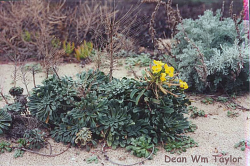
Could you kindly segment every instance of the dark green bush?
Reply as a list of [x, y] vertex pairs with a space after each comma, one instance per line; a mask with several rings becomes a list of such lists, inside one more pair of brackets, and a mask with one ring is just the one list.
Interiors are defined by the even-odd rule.
[[23, 91], [23, 88], [19, 87], [12, 87], [9, 91], [9, 92], [13, 97], [22, 95]]
[[15, 115], [27, 114], [28, 113], [27, 110], [27, 96], [25, 95], [23, 95], [23, 88], [19, 87], [12, 87], [9, 91], [9, 92], [14, 99], [14, 103], [10, 103], [6, 105], [3, 109], [8, 112]]
[[33, 89], [33, 91], [29, 99], [28, 105], [30, 113], [34, 116], [40, 121], [45, 122], [51, 124], [59, 124], [62, 122], [61, 120], [65, 115], [67, 112], [74, 108], [77, 101], [80, 101], [80, 97], [79, 99], [78, 94], [75, 83], [71, 78], [65, 77], [60, 79], [58, 78], [54, 75], [53, 77], [49, 78], [44, 81], [42, 86], [40, 85]]
[[[236, 30], [234, 19], [230, 18], [223, 18], [221, 21], [221, 14], [219, 10], [214, 16], [212, 11], [208, 10], [196, 20], [188, 19], [184, 19], [182, 24], [177, 25], [179, 32], [175, 35], [176, 44], [173, 45], [172, 51], [175, 56], [176, 54], [176, 68], [179, 70], [181, 78], [187, 81], [192, 90], [201, 92], [210, 91], [214, 92], [221, 89], [227, 92], [235, 91], [241, 89], [245, 90], [249, 88], [249, 57], [248, 53], [249, 47], [249, 42], [243, 30], [243, 24], [239, 22], [238, 27], [240, 31], [239, 37]], [[196, 51], [198, 47], [199, 51]]]
[[115, 78], [109, 83], [109, 76], [99, 71], [89, 71], [80, 74], [77, 81], [64, 78], [59, 79], [54, 77], [44, 81], [43, 85], [34, 89], [29, 101], [28, 105], [31, 113], [40, 120], [53, 125], [51, 129], [51, 136], [58, 142], [70, 143], [78, 146], [77, 135], [83, 128], [88, 128], [92, 135], [91, 139], [83, 144], [89, 146], [95, 145], [97, 140], [105, 139], [108, 146], [115, 148], [119, 146], [124, 147], [131, 144], [131, 138], [136, 138], [144, 135], [148, 137], [152, 144], [157, 144], [168, 139], [173, 139], [183, 132], [190, 126], [183, 114], [187, 113], [187, 107], [189, 101], [180, 87], [163, 85], [162, 86], [177, 95], [165, 94], [159, 90], [157, 97], [146, 80], [139, 80], [124, 78], [120, 80]]
[[40, 149], [45, 146], [46, 142], [45, 141], [46, 134], [40, 130], [36, 128], [37, 129], [27, 130], [25, 131], [24, 136], [23, 136], [26, 141], [26, 146], [24, 147], [31, 149]]

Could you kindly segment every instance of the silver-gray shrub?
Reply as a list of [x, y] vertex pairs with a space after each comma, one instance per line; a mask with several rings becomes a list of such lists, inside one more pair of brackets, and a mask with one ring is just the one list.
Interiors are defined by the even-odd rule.
[[[221, 13], [219, 9], [214, 16], [212, 11], [208, 10], [196, 20], [190, 19], [185, 19], [176, 27], [179, 31], [174, 38], [176, 42], [172, 47], [172, 52], [176, 57], [174, 64], [179, 72], [182, 79], [188, 82], [190, 89], [201, 92], [208, 91], [217, 91], [220, 89], [229, 92], [235, 91], [241, 89], [245, 89], [249, 87], [249, 38], [243, 27], [243, 23], [238, 24], [239, 32], [239, 36], [237, 33], [235, 23], [232, 18], [221, 18]], [[205, 67], [206, 71], [197, 72], [197, 70], [201, 70], [201, 66]], [[203, 56], [204, 64], [201, 63], [201, 56]], [[198, 47], [199, 51], [196, 51]], [[207, 79], [201, 79], [205, 77]]]

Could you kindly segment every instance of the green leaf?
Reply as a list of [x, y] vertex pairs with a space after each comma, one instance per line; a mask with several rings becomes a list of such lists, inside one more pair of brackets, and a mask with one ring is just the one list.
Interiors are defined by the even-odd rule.
[[161, 104], [160, 100], [152, 98], [151, 101], [156, 104]]
[[136, 98], [136, 105], [138, 105], [140, 99], [146, 90], [147, 89], [143, 89]]
[[139, 91], [138, 89], [134, 89], [130, 94], [130, 98], [133, 99], [134, 95]]

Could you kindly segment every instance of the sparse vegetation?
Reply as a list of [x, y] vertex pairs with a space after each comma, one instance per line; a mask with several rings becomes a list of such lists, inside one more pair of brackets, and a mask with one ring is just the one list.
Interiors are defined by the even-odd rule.
[[208, 97], [204, 98], [206, 99], [201, 100], [201, 102], [207, 105], [209, 104], [213, 104], [214, 102], [214, 100], [212, 98]]
[[88, 58], [91, 54], [93, 49], [93, 44], [90, 42], [83, 41], [85, 42], [76, 48], [75, 49], [75, 55], [76, 59], [80, 61], [80, 60]]
[[205, 110], [197, 110], [199, 109], [195, 106], [188, 106], [188, 111], [192, 113], [191, 114], [190, 117], [193, 118], [202, 117], [206, 117], [207, 116], [204, 111]]
[[130, 57], [126, 58], [125, 63], [125, 68], [130, 69], [132, 66], [132, 68], [136, 66], [143, 67], [148, 67], [152, 62], [151, 57], [150, 59], [149, 54], [140, 54], [142, 55], [138, 55], [135, 57]]
[[[26, 152], [52, 157], [62, 154], [72, 146], [76, 148], [84, 148], [88, 151], [101, 145], [105, 159], [110, 161], [106, 149], [125, 148], [136, 156], [145, 158], [141, 164], [148, 159], [153, 159], [153, 155], [158, 151], [157, 147], [162, 146], [169, 153], [184, 153], [188, 148], [197, 147], [198, 143], [186, 134], [194, 135], [200, 132], [201, 127], [189, 121], [190, 117], [196, 122], [202, 120], [196, 117], [205, 117], [204, 120], [216, 120], [217, 111], [207, 114], [197, 107], [192, 105], [185, 91], [217, 93], [216, 95], [210, 94], [202, 98], [200, 105], [210, 107], [216, 106], [217, 102], [221, 102], [217, 108], [225, 106], [227, 111], [227, 120], [240, 120], [239, 113], [232, 111], [238, 108], [250, 111], [232, 100], [239, 91], [246, 90], [249, 82], [249, 57], [246, 56], [249, 48], [249, 35], [243, 31], [243, 16], [242, 12], [238, 17], [233, 13], [233, 2], [230, 6], [230, 18], [224, 18], [224, 2], [222, 10], [215, 13], [210, 10], [205, 11], [198, 19], [183, 19], [180, 13], [179, 6], [173, 7], [172, 0], [144, 0], [137, 6], [133, 6], [124, 13], [123, 9], [117, 7], [115, 1], [93, 1], [80, 2], [76, 5], [68, 6], [66, 1], [55, 3], [37, 0], [0, 2], [0, 58], [5, 58], [14, 63], [14, 69], [11, 75], [13, 86], [9, 91], [12, 98], [4, 94], [6, 88], [1, 85], [0, 101], [6, 104], [0, 111], [0, 135], [15, 140], [10, 143], [5, 141], [0, 142], [0, 153], [14, 151], [14, 158], [21, 157]], [[58, 72], [58, 65], [64, 62], [78, 62], [83, 69], [76, 77], [69, 77], [66, 73]], [[140, 5], [146, 5], [153, 3], [154, 10], [146, 25], [143, 18], [138, 17], [141, 11]], [[67, 149], [57, 154], [52, 154], [52, 147], [46, 138], [52, 138], [57, 142], [61, 142], [68, 145]], [[113, 77], [117, 66], [133, 71], [134, 78], [124, 77], [120, 79]], [[243, 140], [234, 146], [243, 150], [250, 147], [249, 141]], [[93, 155], [85, 160], [88, 164], [93, 163], [98, 164], [101, 156]], [[40, 85], [36, 80], [36, 74], [45, 71], [46, 76]], [[94, 61], [96, 70], [85, 70], [85, 64]], [[149, 67], [142, 71], [142, 75], [136, 76], [135, 67]], [[42, 148], [49, 148], [49, 155], [37, 151]], [[159, 24], [156, 17], [164, 15], [164, 21]], [[157, 32], [161, 29], [160, 24], [165, 28], [162, 35]], [[214, 97], [218, 94], [225, 93], [227, 97]], [[144, 37], [148, 39], [143, 43], [139, 40]], [[34, 89], [29, 87], [32, 78]], [[35, 59], [36, 63], [25, 63]], [[24, 88], [19, 87], [20, 80], [23, 84]], [[166, 36], [171, 37], [168, 41], [164, 40]], [[221, 151], [220, 156], [228, 153]], [[231, 97], [227, 93], [233, 93]]]
[[156, 154], [157, 150], [154, 146], [154, 144], [152, 144], [151, 138], [148, 138], [144, 136], [142, 136], [140, 137], [135, 139], [131, 139], [131, 145], [127, 146], [126, 149], [127, 151], [131, 151], [132, 154], [138, 157], [142, 157], [146, 158], [149, 157], [149, 159], [153, 159], [153, 157], [151, 153]]
[[235, 147], [233, 148], [239, 148], [243, 151], [247, 150], [246, 149], [246, 148], [250, 148], [250, 142], [247, 140], [242, 140], [233, 146]]
[[238, 117], [239, 115], [239, 113], [237, 112], [227, 111], [227, 116], [233, 118], [234, 117]]
[[192, 138], [188, 137], [182, 137], [184, 138], [180, 138], [176, 140], [170, 140], [164, 145], [164, 149], [168, 152], [170, 152], [171, 154], [178, 153], [176, 154], [181, 154], [183, 152], [187, 152], [185, 151], [189, 148], [196, 147], [198, 146], [198, 142], [197, 144]]

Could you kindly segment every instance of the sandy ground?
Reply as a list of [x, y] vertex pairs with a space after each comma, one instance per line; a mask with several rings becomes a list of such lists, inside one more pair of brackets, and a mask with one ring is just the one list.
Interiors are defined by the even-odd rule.
[[[199, 127], [194, 133], [188, 133], [199, 145], [199, 147], [189, 149], [180, 155], [167, 153], [164, 149], [160, 148], [153, 160], [146, 160], [143, 165], [159, 166], [164, 165], [173, 165], [182, 166], [186, 165], [191, 166], [222, 166], [226, 165], [233, 166], [239, 166], [250, 165], [250, 149], [243, 151], [234, 148], [235, 144], [244, 139], [250, 140], [250, 134], [249, 130], [250, 122], [250, 113], [238, 109], [233, 111], [239, 113], [239, 117], [231, 118], [227, 117], [227, 108], [224, 104], [216, 102], [217, 103], [205, 105], [200, 101], [207, 96], [201, 95], [197, 96], [193, 95], [189, 95], [189, 97], [192, 101], [192, 105], [197, 106], [199, 109], [204, 110], [208, 117], [199, 117], [195, 119], [189, 119]], [[101, 146], [97, 146], [99, 148], [93, 149], [89, 152], [73, 147], [64, 153], [56, 157], [51, 158], [37, 155], [26, 152], [23, 157], [15, 159], [14, 160], [13, 153], [5, 153], [0, 155], [0, 166], [33, 166], [37, 165], [42, 166], [81, 166], [86, 165], [107, 166], [116, 165], [106, 161], [101, 151]], [[111, 160], [121, 164], [132, 164], [142, 160], [142, 159], [135, 157], [123, 149], [115, 149], [117, 150], [107, 149], [108, 153], [107, 153]], [[14, 69], [13, 65], [9, 64], [0, 64], [0, 82], [1, 88], [4, 94], [8, 94], [8, 90], [13, 86], [11, 76]], [[93, 63], [82, 67], [78, 64], [62, 64], [59, 68], [58, 72], [60, 76], [66, 75], [75, 77], [75, 74], [94, 67]], [[114, 72], [114, 76], [120, 78], [124, 76], [133, 77], [133, 75], [126, 70], [125, 70], [123, 66], [118, 66]], [[250, 103], [250, 95], [247, 94], [243, 96], [237, 97], [236, 102], [249, 109]], [[53, 149], [53, 153], [57, 153], [62, 151], [67, 148], [66, 145], [54, 142], [52, 139], [50, 140]], [[98, 164], [87, 164], [85, 160], [94, 155], [99, 157]], [[45, 76], [44, 72], [36, 74], [36, 82], [38, 83], [42, 81]], [[28, 87], [30, 91], [33, 87], [31, 74], [28, 74], [29, 83]], [[218, 155], [218, 152], [223, 152], [227, 152], [227, 155], [221, 157], [215, 157], [212, 155]], [[38, 152], [49, 153], [49, 149], [43, 148]], [[16, 84], [22, 87], [24, 87], [20, 78]], [[192, 158], [200, 156], [199, 161], [193, 161]], [[140, 71], [136, 67], [137, 74], [140, 75]], [[1, 107], [4, 105], [4, 101], [0, 101]], [[103, 70], [108, 73], [108, 68]], [[173, 161], [168, 161], [170, 157]]]

